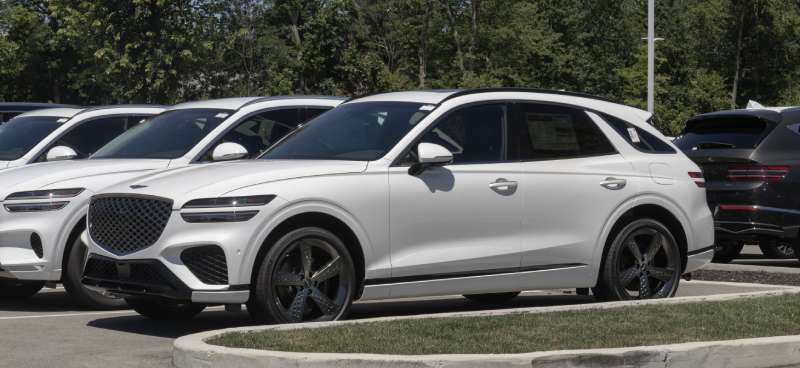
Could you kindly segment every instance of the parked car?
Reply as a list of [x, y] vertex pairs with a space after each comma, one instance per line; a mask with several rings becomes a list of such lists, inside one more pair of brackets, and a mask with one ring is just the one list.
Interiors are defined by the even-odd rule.
[[54, 283], [60, 280], [71, 297], [80, 305], [95, 308], [120, 306], [125, 301], [87, 290], [80, 282], [86, 249], [79, 237], [86, 227], [86, 215], [89, 198], [100, 189], [146, 173], [165, 168], [176, 171], [185, 166], [196, 166], [214, 161], [232, 160], [256, 156], [299, 124], [339, 104], [343, 99], [328, 97], [296, 97], [283, 97], [222, 99], [187, 103], [174, 106], [129, 130], [103, 147], [87, 160], [37, 164], [0, 173], [0, 196], [4, 209], [0, 215], [0, 274], [6, 281], [0, 281], [0, 295], [24, 297], [34, 294], [48, 282]]
[[26, 112], [36, 110], [42, 109], [63, 107], [76, 108], [78, 106], [57, 104], [45, 103], [21, 102], [0, 102], [0, 126], [14, 117]]
[[0, 127], [0, 170], [41, 162], [86, 158], [98, 149], [143, 119], [164, 110], [161, 106], [144, 105], [142, 106], [108, 106], [84, 109], [68, 108], [56, 108], [32, 111], [19, 115]]
[[482, 302], [505, 302], [527, 289], [592, 288], [598, 298], [612, 300], [673, 297], [681, 275], [710, 262], [713, 254], [713, 225], [699, 168], [646, 122], [651, 113], [586, 95], [531, 90], [495, 89], [386, 93], [354, 99], [303, 125], [266, 151], [258, 160], [196, 166], [140, 177], [97, 192], [91, 200], [85, 237], [90, 250], [82, 282], [97, 291], [123, 296], [136, 311], [151, 318], [189, 318], [209, 304], [248, 304], [248, 310], [256, 320], [283, 322], [334, 320], [345, 317], [352, 301], [457, 294]]
[[709, 204], [714, 212], [717, 243], [716, 262], [728, 262], [737, 257], [746, 243], [757, 243], [765, 255], [774, 258], [795, 258], [800, 226], [800, 173], [797, 169], [800, 159], [800, 108], [755, 109], [722, 111], [699, 115], [688, 120], [682, 135], [675, 142], [689, 157], [699, 164], [704, 173]]

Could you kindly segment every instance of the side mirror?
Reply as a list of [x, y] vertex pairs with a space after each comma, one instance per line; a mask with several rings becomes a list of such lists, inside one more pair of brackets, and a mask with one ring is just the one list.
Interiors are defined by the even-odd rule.
[[49, 150], [46, 155], [46, 161], [50, 162], [52, 161], [56, 161], [71, 160], [77, 158], [78, 154], [71, 148], [66, 146], [56, 146]]
[[453, 162], [453, 155], [448, 149], [440, 145], [431, 143], [420, 143], [417, 148], [418, 163], [413, 164], [409, 169], [409, 174], [415, 176], [419, 175], [429, 167], [443, 165]]
[[247, 157], [249, 153], [246, 148], [239, 144], [230, 142], [226, 142], [220, 144], [216, 146], [212, 153], [212, 161], [224, 161], [235, 160]]

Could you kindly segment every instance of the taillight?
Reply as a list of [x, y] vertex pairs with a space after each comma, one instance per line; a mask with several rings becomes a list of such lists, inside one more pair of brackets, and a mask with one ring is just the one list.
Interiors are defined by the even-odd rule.
[[689, 177], [692, 178], [692, 179], [697, 186], [703, 188], [705, 187], [705, 180], [702, 172], [688, 172]]
[[750, 181], [774, 183], [782, 181], [790, 171], [791, 167], [782, 165], [737, 165], [728, 167], [728, 172], [727, 179], [733, 181]]

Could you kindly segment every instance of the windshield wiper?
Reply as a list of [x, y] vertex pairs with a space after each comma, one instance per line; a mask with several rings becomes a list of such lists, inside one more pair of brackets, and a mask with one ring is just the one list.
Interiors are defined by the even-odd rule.
[[694, 148], [695, 150], [698, 149], [709, 149], [730, 148], [735, 148], [737, 147], [733, 144], [722, 142], [714, 142], [708, 141], [710, 142], [701, 142], [696, 144]]

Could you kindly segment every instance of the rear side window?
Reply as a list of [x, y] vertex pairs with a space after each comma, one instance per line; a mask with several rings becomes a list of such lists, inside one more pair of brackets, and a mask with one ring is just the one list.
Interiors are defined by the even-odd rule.
[[606, 137], [584, 111], [568, 107], [539, 104], [513, 104], [512, 117], [509, 126], [509, 159], [520, 161], [562, 159], [615, 154], [616, 151]]
[[755, 149], [769, 130], [767, 123], [757, 118], [751, 117], [721, 117], [690, 121], [682, 135], [675, 140], [675, 144], [683, 150], [722, 149]]
[[642, 129], [632, 124], [618, 118], [609, 115], [603, 114], [602, 118], [630, 144], [642, 152], [651, 153], [677, 153], [674, 149], [657, 137]]

